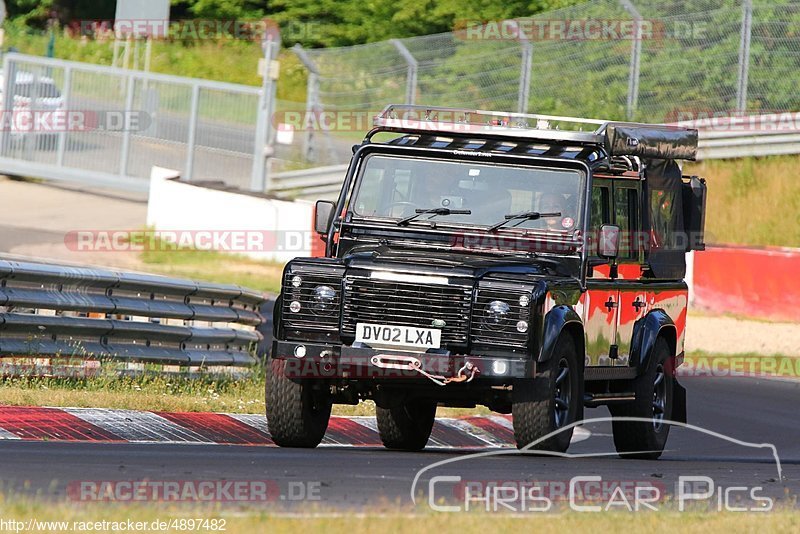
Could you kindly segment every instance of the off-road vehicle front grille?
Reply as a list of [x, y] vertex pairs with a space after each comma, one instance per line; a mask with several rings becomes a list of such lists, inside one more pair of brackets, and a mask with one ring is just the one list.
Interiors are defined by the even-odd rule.
[[344, 301], [342, 313], [342, 338], [354, 338], [356, 323], [367, 323], [436, 328], [432, 323], [436, 320], [444, 321], [445, 325], [442, 329], [442, 345], [466, 346], [469, 338], [470, 313], [472, 294], [472, 286], [463, 286], [399, 282], [349, 276], [345, 278]]

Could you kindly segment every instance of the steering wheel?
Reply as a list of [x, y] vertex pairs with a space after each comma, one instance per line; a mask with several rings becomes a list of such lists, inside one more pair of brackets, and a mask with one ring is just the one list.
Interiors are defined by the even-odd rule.
[[395, 208], [401, 206], [406, 206], [411, 207], [415, 209], [419, 207], [418, 205], [412, 202], [408, 201], [394, 201], [388, 206], [387, 210], [389, 211], [390, 215], [393, 214]]

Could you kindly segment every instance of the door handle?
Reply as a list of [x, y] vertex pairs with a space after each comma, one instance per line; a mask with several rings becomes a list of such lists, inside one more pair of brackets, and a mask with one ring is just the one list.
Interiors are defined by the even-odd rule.
[[618, 304], [614, 301], [612, 297], [609, 297], [608, 301], [605, 302], [605, 306], [609, 312], [613, 309], [617, 307]]
[[632, 306], [638, 311], [642, 308], [646, 306], [646, 302], [645, 302], [641, 300], [640, 301], [638, 297], [637, 298], [634, 302], [633, 300]]

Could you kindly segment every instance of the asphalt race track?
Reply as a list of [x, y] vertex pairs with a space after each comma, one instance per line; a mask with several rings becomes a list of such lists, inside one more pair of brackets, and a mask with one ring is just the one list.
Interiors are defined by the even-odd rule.
[[[268, 480], [279, 491], [270, 498], [278, 506], [309, 505], [301, 494], [308, 491], [321, 507], [356, 508], [367, 506], [412, 506], [410, 494], [416, 471], [438, 461], [457, 460], [424, 473], [416, 492], [427, 503], [428, 480], [434, 476], [461, 476], [464, 481], [532, 480], [568, 482], [572, 476], [600, 476], [605, 481], [643, 481], [663, 488], [665, 494], [674, 496], [679, 476], [705, 476], [713, 479], [716, 491], [731, 487], [762, 487], [758, 494], [785, 500], [800, 493], [800, 427], [796, 413], [800, 400], [800, 382], [746, 378], [716, 378], [694, 377], [681, 380], [687, 388], [690, 424], [745, 442], [774, 444], [781, 460], [782, 481], [770, 449], [751, 447], [687, 428], [673, 428], [665, 454], [659, 461], [623, 460], [613, 456], [562, 458], [509, 454], [507, 449], [488, 450], [499, 453], [477, 458], [470, 455], [476, 451], [448, 451], [431, 449], [418, 453], [395, 452], [373, 447], [324, 447], [313, 450], [285, 449], [258, 446], [48, 442], [14, 440], [0, 441], [0, 483], [6, 491], [62, 499], [78, 481], [125, 481], [146, 479], [153, 481], [239, 481]], [[591, 437], [574, 443], [568, 453], [576, 455], [614, 453], [609, 422], [587, 424]], [[586, 410], [586, 418], [608, 416], [607, 409]], [[455, 492], [451, 486], [435, 496], [450, 501]]]

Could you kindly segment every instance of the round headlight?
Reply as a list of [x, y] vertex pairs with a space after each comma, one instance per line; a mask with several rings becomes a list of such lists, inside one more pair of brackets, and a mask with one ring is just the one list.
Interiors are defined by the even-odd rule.
[[335, 290], [332, 287], [324, 285], [320, 285], [314, 289], [312, 309], [316, 314], [328, 315], [333, 313], [336, 311], [334, 305], [336, 294]]
[[489, 302], [485, 310], [483, 322], [485, 327], [492, 330], [498, 330], [502, 329], [507, 321], [510, 310], [509, 304], [503, 301], [497, 300]]

